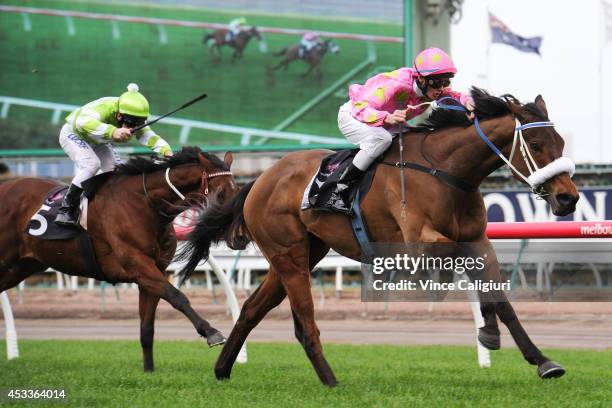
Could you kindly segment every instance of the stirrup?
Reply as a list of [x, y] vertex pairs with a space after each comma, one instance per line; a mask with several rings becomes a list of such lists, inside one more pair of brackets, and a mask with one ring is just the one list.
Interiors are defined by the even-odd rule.
[[73, 216], [69, 213], [59, 212], [56, 217], [54, 221], [56, 224], [66, 226], [70, 226], [77, 227], [79, 224], [79, 215], [78, 213], [73, 215]]

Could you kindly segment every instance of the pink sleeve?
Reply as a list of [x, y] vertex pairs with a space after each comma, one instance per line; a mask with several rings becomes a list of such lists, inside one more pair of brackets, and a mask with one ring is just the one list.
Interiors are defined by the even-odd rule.
[[351, 113], [354, 118], [370, 126], [383, 126], [386, 118], [390, 113], [385, 108], [392, 99], [397, 91], [397, 84], [393, 81], [380, 75], [377, 75], [366, 82], [365, 86], [351, 86], [349, 93], [351, 97]]
[[455, 91], [449, 89], [443, 92], [443, 96], [449, 96], [455, 99], [459, 100], [459, 102], [465, 106], [469, 100], [470, 101], [474, 102], [473, 101], [472, 97], [468, 94], [463, 93]]

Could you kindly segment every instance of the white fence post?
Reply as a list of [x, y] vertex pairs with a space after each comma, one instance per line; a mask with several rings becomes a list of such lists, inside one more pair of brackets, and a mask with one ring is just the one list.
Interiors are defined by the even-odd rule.
[[[240, 312], [238, 301], [225, 273], [212, 255], [209, 255], [208, 262], [215, 273], [226, 295], [226, 300], [232, 314], [232, 318], [235, 323], [238, 319]], [[236, 361], [240, 363], [247, 363], [247, 355], [246, 342], [240, 350]]]
[[18, 343], [16, 330], [11, 306], [9, 300], [8, 296], [6, 292], [2, 292], [0, 295], [0, 299], [2, 306], [3, 314], [5, 322], [6, 330], [7, 358], [9, 360], [19, 357]]

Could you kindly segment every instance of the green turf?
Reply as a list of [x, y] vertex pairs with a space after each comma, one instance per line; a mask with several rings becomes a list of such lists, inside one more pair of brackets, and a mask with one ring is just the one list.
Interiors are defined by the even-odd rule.
[[138, 407], [193, 406], [317, 406], [432, 406], [543, 407], [612, 406], [612, 351], [545, 350], [547, 354], [565, 365], [569, 373], [561, 379], [543, 381], [538, 378], [534, 367], [524, 362], [516, 349], [506, 349], [492, 353], [493, 367], [489, 369], [477, 368], [474, 347], [412, 347], [325, 345], [325, 353], [340, 382], [336, 389], [328, 389], [319, 383], [302, 349], [296, 344], [249, 344], [249, 363], [235, 366], [231, 380], [218, 383], [213, 376], [212, 368], [219, 349], [210, 350], [201, 342], [176, 342], [160, 341], [155, 344], [156, 372], [148, 375], [141, 372], [141, 355], [138, 341], [26, 341], [20, 341], [21, 358], [9, 362], [0, 358], [0, 387], [51, 387], [67, 389], [72, 406]]
[[[21, 14], [1, 12], [0, 17], [0, 64], [3, 68], [0, 83], [1, 95], [79, 105], [102, 96], [118, 95], [128, 82], [137, 82], [150, 100], [153, 113], [160, 114], [173, 109], [205, 90], [209, 95], [209, 99], [180, 113], [177, 117], [270, 130], [365, 59], [367, 55], [366, 44], [362, 41], [338, 40], [341, 50], [340, 55], [327, 55], [322, 63], [323, 80], [299, 77], [308, 67], [298, 60], [286, 71], [268, 76], [265, 68], [278, 60], [270, 54], [260, 54], [254, 41], [246, 50], [243, 61], [231, 65], [228, 60], [230, 49], [224, 49], [225, 59], [221, 64], [212, 64], [207, 49], [200, 41], [205, 30], [167, 26], [168, 44], [160, 45], [156, 26], [120, 22], [121, 40], [112, 39], [110, 22], [74, 18], [75, 36], [69, 37], [64, 17], [29, 15], [33, 31], [25, 32]], [[0, 0], [0, 4], [11, 4], [24, 6], [225, 23], [237, 15], [207, 10], [194, 10], [77, 2]], [[59, 126], [50, 125], [51, 111], [42, 112], [28, 108], [32, 115], [14, 113], [12, 107], [7, 119], [0, 120], [0, 148], [19, 147], [41, 147], [51, 138], [56, 143]], [[244, 13], [250, 24], [275, 27], [309, 29], [382, 35], [401, 36], [401, 26], [385, 24], [348, 21], [320, 20], [298, 17], [277, 17]], [[286, 130], [339, 137], [336, 120], [338, 108], [344, 99], [331, 96]], [[402, 60], [402, 44], [376, 43], [377, 61], [356, 77], [376, 66], [398, 66]], [[193, 130], [189, 142], [201, 144], [237, 144], [240, 137]], [[299, 36], [266, 34], [269, 51], [276, 51], [299, 41]], [[165, 126], [158, 131], [172, 141], [178, 140], [179, 128]]]

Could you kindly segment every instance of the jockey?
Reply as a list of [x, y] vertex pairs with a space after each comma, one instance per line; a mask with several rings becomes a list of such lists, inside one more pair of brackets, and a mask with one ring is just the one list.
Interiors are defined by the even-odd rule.
[[59, 141], [62, 148], [75, 164], [76, 173], [67, 192], [64, 197], [55, 222], [62, 225], [76, 226], [78, 221], [80, 196], [82, 192], [82, 182], [96, 175], [97, 171], [106, 172], [114, 170], [116, 164], [120, 163], [120, 159], [110, 142], [126, 142], [132, 135], [142, 144], [150, 148], [155, 152], [164, 156], [172, 156], [172, 151], [168, 143], [147, 126], [142, 129], [132, 133], [132, 129], [140, 125], [144, 124], [149, 115], [149, 104], [146, 98], [140, 93], [137, 84], [129, 84], [126, 92], [119, 97], [104, 97], [91, 102], [67, 115], [66, 122], [60, 132]]
[[301, 47], [300, 58], [303, 58], [319, 43], [320, 39], [318, 33], [310, 31], [305, 33], [302, 37], [300, 44]]
[[234, 40], [239, 33], [245, 28], [246, 20], [244, 17], [239, 17], [241, 18], [236, 18], [230, 21], [228, 25], [228, 35], [226, 39], [226, 41], [230, 42], [234, 41]]
[[365, 85], [354, 84], [349, 87], [349, 101], [339, 108], [338, 123], [341, 133], [351, 142], [358, 145], [360, 149], [353, 161], [340, 176], [330, 202], [338, 202], [338, 197], [345, 206], [337, 209], [341, 212], [351, 212], [348, 206], [350, 186], [360, 178], [374, 160], [386, 151], [391, 144], [393, 137], [389, 129], [426, 112], [427, 106], [414, 107], [422, 103], [433, 101], [448, 95], [460, 101], [469, 111], [473, 111], [473, 101], [470, 95], [453, 91], [449, 88], [452, 78], [457, 71], [451, 58], [439, 48], [429, 48], [420, 52], [416, 57], [412, 68], [406, 67], [373, 76], [366, 81]]

